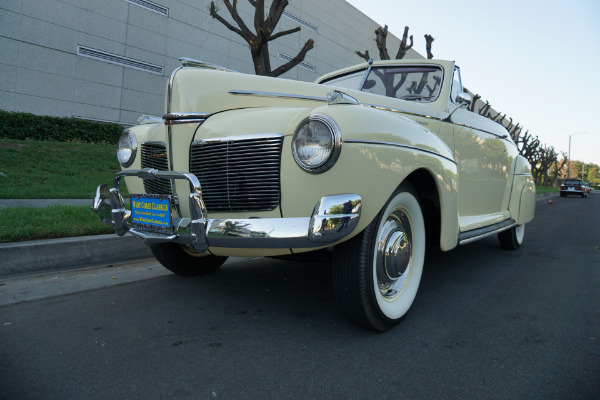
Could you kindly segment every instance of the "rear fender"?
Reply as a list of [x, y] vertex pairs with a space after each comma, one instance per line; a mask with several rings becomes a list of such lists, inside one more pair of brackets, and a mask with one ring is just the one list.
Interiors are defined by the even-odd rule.
[[529, 162], [523, 157], [519, 155], [516, 159], [512, 186], [511, 197], [509, 204], [509, 212], [519, 225], [524, 224], [533, 220], [535, 212], [535, 200], [536, 190], [534, 181], [532, 176]]

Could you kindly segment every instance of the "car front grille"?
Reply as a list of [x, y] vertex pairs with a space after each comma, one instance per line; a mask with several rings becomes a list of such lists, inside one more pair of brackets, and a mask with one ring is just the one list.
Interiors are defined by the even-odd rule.
[[[165, 143], [161, 142], [143, 142], [141, 148], [141, 162], [142, 168], [152, 168], [165, 171], [169, 169], [168, 166], [167, 152]], [[154, 180], [145, 179], [143, 182], [146, 193], [157, 194], [171, 195], [171, 185], [169, 179], [163, 179], [159, 178]]]
[[206, 140], [193, 142], [190, 151], [190, 172], [197, 176], [201, 184], [202, 194], [207, 210], [215, 212], [236, 211], [266, 211], [275, 209], [278, 205], [280, 200], [280, 162], [283, 137], [275, 134], [271, 135], [267, 134], [255, 137], [230, 139]]

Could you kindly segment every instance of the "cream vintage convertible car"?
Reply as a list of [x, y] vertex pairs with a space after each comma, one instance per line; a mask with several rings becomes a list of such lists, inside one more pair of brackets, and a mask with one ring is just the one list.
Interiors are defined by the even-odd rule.
[[[503, 248], [517, 250], [523, 241], [525, 224], [534, 218], [535, 188], [529, 166], [502, 125], [466, 110], [472, 98], [463, 91], [459, 69], [454, 62], [437, 60], [400, 60], [366, 63], [331, 73], [311, 83], [242, 74], [190, 59], [181, 59], [183, 65], [171, 74], [167, 88], [166, 112], [162, 118], [148, 117], [122, 135], [116, 152], [123, 171], [116, 174], [111, 188], [105, 184], [98, 187], [93, 210], [121, 236], [128, 232], [145, 240], [160, 263], [178, 275], [194, 275], [213, 272], [230, 256], [280, 256], [319, 251], [331, 252], [336, 297], [350, 319], [362, 326], [384, 332], [401, 320], [411, 305], [417, 292], [423, 268], [426, 243], [439, 246], [444, 251], [496, 233]], [[119, 189], [123, 179], [131, 196], [131, 210], [126, 209]]]

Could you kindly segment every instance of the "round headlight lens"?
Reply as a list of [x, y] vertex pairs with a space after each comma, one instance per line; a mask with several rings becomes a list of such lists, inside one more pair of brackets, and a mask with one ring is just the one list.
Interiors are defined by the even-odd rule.
[[337, 159], [341, 150], [341, 137], [339, 129], [333, 120], [327, 116], [320, 114], [315, 114], [306, 119], [300, 124], [295, 133], [292, 142], [292, 152], [297, 163], [300, 167], [308, 172], [315, 173], [320, 173], [324, 172], [332, 167]]
[[137, 149], [137, 141], [135, 135], [132, 131], [126, 130], [121, 136], [118, 143], [117, 157], [120, 164], [124, 167], [129, 167], [134, 161]]

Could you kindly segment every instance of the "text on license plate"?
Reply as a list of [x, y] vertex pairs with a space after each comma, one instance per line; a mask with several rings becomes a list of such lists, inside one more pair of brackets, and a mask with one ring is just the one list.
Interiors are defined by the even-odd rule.
[[165, 233], [171, 233], [171, 227], [170, 196], [166, 195], [142, 194], [131, 194], [131, 221], [136, 227], [140, 229]]

